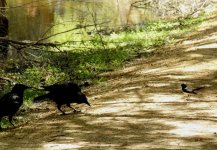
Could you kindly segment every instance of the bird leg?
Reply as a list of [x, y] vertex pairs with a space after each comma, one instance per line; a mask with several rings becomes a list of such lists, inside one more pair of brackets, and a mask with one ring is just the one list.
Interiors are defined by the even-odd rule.
[[9, 118], [9, 122], [14, 126], [15, 126], [12, 122], [12, 117], [14, 117], [10, 115]]
[[64, 116], [66, 114], [62, 109], [61, 111], [61, 106], [63, 105], [57, 105], [58, 110], [60, 110]]
[[74, 108], [68, 103], [67, 106], [72, 109], [73, 109], [73, 111], [74, 113], [79, 112], [81, 112], [81, 110], [78, 110]]

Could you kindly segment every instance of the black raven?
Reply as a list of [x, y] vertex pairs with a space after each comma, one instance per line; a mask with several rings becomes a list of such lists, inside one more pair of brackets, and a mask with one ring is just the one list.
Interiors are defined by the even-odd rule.
[[183, 92], [187, 93], [198, 94], [195, 92], [201, 89], [205, 87], [200, 87], [193, 89], [189, 89], [186, 84], [181, 84], [181, 88]]
[[[27, 86], [22, 84], [15, 84], [15, 85], [10, 92], [4, 95], [0, 100], [0, 123], [3, 116], [7, 116], [9, 117], [9, 121], [14, 127], [14, 124], [12, 122], [12, 118], [19, 109], [22, 104], [23, 104], [23, 100], [24, 90], [30, 87]], [[1, 124], [0, 127], [1, 129]]]
[[90, 105], [85, 94], [81, 92], [81, 90], [79, 86], [75, 83], [71, 82], [66, 82], [62, 84], [56, 84], [58, 83], [48, 86], [43, 86], [44, 90], [47, 91], [48, 91], [48, 93], [34, 98], [34, 102], [37, 102], [45, 99], [49, 99], [54, 101], [57, 105], [57, 107], [64, 115], [65, 113], [65, 112], [61, 110], [61, 106], [65, 104], [69, 107], [73, 109], [75, 113], [77, 111], [79, 111], [74, 108], [70, 106], [70, 103], [77, 103], [79, 104], [84, 103], [90, 106]]

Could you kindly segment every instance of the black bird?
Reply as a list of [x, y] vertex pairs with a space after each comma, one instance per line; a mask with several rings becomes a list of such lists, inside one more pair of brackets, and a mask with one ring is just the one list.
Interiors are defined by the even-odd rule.
[[[15, 84], [15, 85], [10, 92], [4, 95], [0, 100], [0, 123], [3, 116], [8, 116], [9, 118], [9, 122], [14, 126], [13, 122], [12, 124], [12, 119], [15, 114], [19, 109], [22, 104], [23, 104], [23, 100], [24, 90], [30, 87], [27, 86], [22, 84]], [[0, 127], [1, 129], [1, 124]]]
[[65, 112], [61, 110], [61, 106], [65, 104], [69, 107], [73, 109], [75, 113], [76, 112], [79, 111], [69, 105], [72, 103], [77, 103], [79, 104], [84, 103], [90, 106], [90, 105], [85, 94], [81, 92], [81, 90], [79, 86], [75, 83], [71, 82], [66, 82], [62, 84], [56, 84], [58, 83], [48, 86], [43, 86], [44, 90], [47, 91], [48, 91], [48, 93], [34, 98], [34, 102], [38, 102], [42, 100], [49, 99], [55, 102], [57, 105], [58, 110], [60, 110], [64, 115], [65, 113]]
[[205, 87], [200, 87], [193, 89], [189, 89], [186, 84], [181, 84], [181, 88], [183, 92], [193, 94], [198, 94], [195, 92], [202, 89]]

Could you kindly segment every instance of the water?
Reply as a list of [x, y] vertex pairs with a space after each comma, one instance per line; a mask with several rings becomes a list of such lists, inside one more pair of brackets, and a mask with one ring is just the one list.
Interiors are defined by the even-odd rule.
[[[153, 19], [153, 15], [149, 12], [143, 9], [138, 9], [130, 5], [134, 0], [81, 0], [8, 0], [9, 9], [7, 9], [7, 14], [9, 21], [9, 35], [11, 39], [18, 40], [39, 40], [39, 39], [56, 33], [61, 32], [75, 28], [81, 26], [104, 23], [99, 26], [98, 29], [109, 27], [114, 28], [120, 26], [143, 23], [145, 20]], [[73, 33], [71, 32], [67, 34], [61, 34], [49, 39], [55, 41], [64, 41], [69, 38], [72, 38], [76, 36], [75, 32]]]

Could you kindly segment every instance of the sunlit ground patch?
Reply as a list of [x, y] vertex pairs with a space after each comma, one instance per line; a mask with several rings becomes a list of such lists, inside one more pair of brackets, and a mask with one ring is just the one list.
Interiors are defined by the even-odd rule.
[[157, 94], [151, 94], [148, 99], [152, 100], [154, 102], [162, 102], [160, 103], [167, 102], [174, 102], [181, 101], [183, 98], [183, 96], [181, 95], [176, 94], [178, 95], [175, 94], [159, 94], [155, 93]]
[[146, 85], [150, 86], [155, 87], [163, 87], [171, 85], [169, 84], [171, 83], [160, 82], [156, 82], [156, 83], [152, 81], [153, 82], [150, 82]]
[[188, 120], [190, 121], [168, 121], [164, 124], [173, 125], [175, 128], [167, 132], [177, 135], [181, 137], [197, 136], [202, 135], [213, 135], [216, 131], [217, 133], [217, 124], [213, 124], [213, 122], [199, 120], [197, 121], [192, 121]]
[[[163, 76], [171, 79], [176, 79], [180, 80], [181, 79], [185, 79], [194, 78], [195, 76], [195, 74], [185, 74], [181, 75], [165, 75]], [[181, 83], [180, 82], [180, 84], [181, 84]]]
[[200, 62], [192, 64], [189, 62], [190, 63], [186, 62], [185, 65], [181, 65], [175, 67], [177, 68], [171, 69], [166, 70], [168, 71], [174, 71], [183, 72], [192, 73], [190, 72], [195, 73], [203, 72], [212, 71], [216, 71], [217, 69], [217, 59], [215, 59], [208, 61], [204, 62]]
[[211, 43], [213, 44], [208, 44], [199, 46], [191, 47], [185, 50], [186, 52], [191, 51], [195, 51], [200, 49], [204, 49], [217, 48], [217, 44], [215, 43]]
[[83, 143], [71, 144], [62, 144], [54, 143], [50, 143], [48, 144], [43, 145], [44, 150], [54, 150], [67, 149], [71, 149], [80, 148], [83, 146], [79, 145]]
[[[196, 39], [184, 41], [183, 42], [182, 44], [186, 46], [186, 45], [190, 45], [191, 46], [193, 44], [202, 43], [206, 43], [207, 41], [216, 40], [217, 39], [217, 35], [213, 34], [215, 35], [211, 35], [210, 37], [210, 35], [205, 38], [199, 39], [197, 39], [195, 40]], [[208, 43], [207, 45], [209, 45]]]
[[132, 104], [123, 104], [122, 106], [118, 105], [120, 106], [116, 105], [112, 105], [105, 107], [107, 106], [103, 107], [97, 108], [90, 113], [94, 114], [98, 114], [113, 113], [119, 113], [125, 111], [126, 111], [128, 106]]
[[138, 73], [136, 74], [142, 74], [142, 75], [154, 73], [158, 73], [162, 71], [168, 69], [166, 67], [162, 67], [160, 68], [146, 69], [142, 70]]
[[201, 58], [205, 57], [201, 54], [191, 54], [187, 55], [190, 56], [192, 58]]

